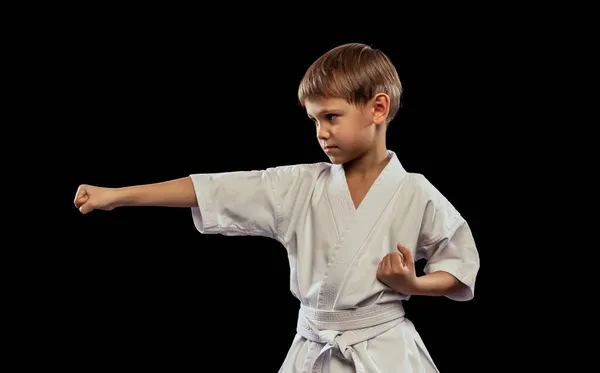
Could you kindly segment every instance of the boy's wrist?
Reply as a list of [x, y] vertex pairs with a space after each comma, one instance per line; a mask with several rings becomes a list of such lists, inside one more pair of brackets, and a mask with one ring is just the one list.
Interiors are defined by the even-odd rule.
[[422, 276], [415, 276], [414, 280], [411, 283], [409, 294], [412, 295], [423, 295], [427, 293], [427, 282], [423, 280]]
[[128, 188], [127, 187], [123, 187], [121, 188], [112, 188], [109, 193], [110, 193], [110, 197], [111, 205], [116, 208], [117, 207], [122, 207], [127, 206], [127, 192]]

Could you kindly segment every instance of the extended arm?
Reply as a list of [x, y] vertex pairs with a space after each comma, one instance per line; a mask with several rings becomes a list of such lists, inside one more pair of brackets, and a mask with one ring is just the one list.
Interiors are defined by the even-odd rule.
[[114, 191], [116, 207], [127, 206], [147, 206], [176, 207], [189, 208], [198, 206], [194, 188], [190, 176], [169, 181], [158, 183], [117, 188]]
[[189, 176], [173, 180], [157, 183], [116, 188], [107, 188], [83, 184], [78, 188], [74, 202], [75, 206], [79, 209], [82, 214], [86, 214], [96, 209], [109, 211], [117, 207], [128, 206], [187, 207], [197, 207], [198, 205], [193, 184]]

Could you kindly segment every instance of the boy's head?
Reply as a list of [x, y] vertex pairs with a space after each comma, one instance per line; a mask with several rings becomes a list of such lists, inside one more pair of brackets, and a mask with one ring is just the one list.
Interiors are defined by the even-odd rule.
[[[344, 163], [358, 157], [381, 143], [385, 146], [385, 128], [396, 115], [399, 109], [402, 87], [397, 71], [387, 56], [381, 51], [360, 43], [350, 43], [333, 48], [316, 60], [308, 69], [299, 85], [298, 96], [300, 103], [306, 110], [310, 118], [314, 120], [317, 126], [317, 136], [326, 153], [334, 163]], [[326, 148], [333, 145], [332, 149]]]

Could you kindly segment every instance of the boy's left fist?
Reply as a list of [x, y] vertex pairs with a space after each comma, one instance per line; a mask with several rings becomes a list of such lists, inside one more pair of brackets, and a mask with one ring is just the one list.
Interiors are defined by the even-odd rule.
[[397, 292], [409, 295], [415, 291], [417, 279], [413, 257], [411, 251], [398, 243], [397, 248], [398, 252], [392, 252], [383, 257], [378, 266], [376, 276], [381, 282]]

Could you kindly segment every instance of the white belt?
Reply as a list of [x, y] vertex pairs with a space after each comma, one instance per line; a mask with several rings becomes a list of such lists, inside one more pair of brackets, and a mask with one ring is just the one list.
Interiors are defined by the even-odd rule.
[[392, 303], [383, 305], [373, 305], [352, 310], [336, 311], [327, 311], [309, 308], [301, 304], [297, 326], [297, 332], [306, 339], [317, 343], [324, 344], [314, 361], [310, 372], [320, 372], [325, 362], [325, 352], [331, 349], [337, 349], [348, 360], [354, 364], [357, 373], [366, 373], [364, 366], [353, 348], [355, 344], [371, 339], [387, 331], [403, 322], [405, 313], [401, 303]]

